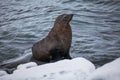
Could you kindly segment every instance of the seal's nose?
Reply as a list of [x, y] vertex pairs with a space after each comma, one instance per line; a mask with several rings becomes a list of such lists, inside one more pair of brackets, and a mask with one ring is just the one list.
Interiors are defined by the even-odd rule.
[[71, 21], [73, 17], [73, 14], [69, 14], [69, 19], [70, 17], [69, 21]]

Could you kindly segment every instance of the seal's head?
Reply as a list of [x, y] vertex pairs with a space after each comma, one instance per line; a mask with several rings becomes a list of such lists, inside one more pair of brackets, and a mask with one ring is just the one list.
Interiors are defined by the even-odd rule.
[[63, 14], [59, 16], [58, 16], [55, 22], [56, 23], [62, 24], [60, 23], [65, 24], [69, 24], [69, 23], [71, 20], [73, 16], [73, 14]]

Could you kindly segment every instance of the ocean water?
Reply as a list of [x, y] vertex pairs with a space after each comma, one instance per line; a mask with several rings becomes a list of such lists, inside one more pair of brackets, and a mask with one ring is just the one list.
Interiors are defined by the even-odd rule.
[[53, 26], [56, 17], [61, 14], [67, 13], [74, 14], [73, 20], [71, 21], [72, 33], [73, 33], [72, 38], [72, 44], [71, 48], [70, 53], [73, 58], [78, 57], [83, 57], [88, 59], [94, 63], [96, 64], [94, 65], [100, 66], [115, 59], [120, 56], [120, 0], [0, 0], [0, 62], [20, 56], [24, 53], [24, 51], [31, 48], [34, 43], [40, 40], [45, 37]]

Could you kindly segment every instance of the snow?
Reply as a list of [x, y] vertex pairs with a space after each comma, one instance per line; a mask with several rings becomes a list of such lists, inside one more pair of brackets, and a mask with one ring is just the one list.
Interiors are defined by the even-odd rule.
[[46, 64], [37, 66], [36, 63], [32, 62], [25, 64], [20, 65], [16, 68], [18, 69], [14, 71], [13, 74], [1, 76], [0, 79], [1, 80], [85, 80], [88, 75], [95, 70], [95, 68], [94, 64], [93, 64], [89, 61], [84, 58], [75, 58], [71, 60], [63, 60], [53, 63]]
[[22, 64], [18, 65], [17, 70], [14, 71], [14, 73], [24, 70], [23, 71], [26, 69], [31, 68], [36, 66], [38, 65], [34, 62], [28, 62], [30, 63]]
[[89, 76], [88, 80], [120, 80], [120, 58], [119, 58], [115, 60], [109, 63], [108, 63], [97, 69]]
[[67, 59], [52, 63], [50, 63], [42, 65], [38, 65], [34, 62], [30, 62], [25, 64], [20, 64], [17, 68], [13, 73], [14, 74], [8, 74], [4, 71], [0, 71], [0, 80], [120, 80], [120, 58], [117, 59], [100, 67], [97, 69], [95, 69], [95, 67], [93, 63], [92, 63], [88, 60], [84, 58], [78, 57], [79, 58], [75, 58], [71, 60], [67, 60]]
[[0, 76], [8, 75], [7, 74], [5, 71], [1, 70], [0, 71]]
[[25, 64], [21, 64], [16, 68], [19, 69], [25, 69], [37, 66], [38, 65], [34, 62], [30, 62]]

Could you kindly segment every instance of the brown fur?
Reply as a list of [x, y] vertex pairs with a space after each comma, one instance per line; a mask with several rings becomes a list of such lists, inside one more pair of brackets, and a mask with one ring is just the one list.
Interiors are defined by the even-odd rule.
[[69, 54], [70, 46], [71, 48], [72, 34], [71, 28], [69, 24], [69, 23], [71, 20], [73, 15], [71, 14], [64, 14], [59, 16], [58, 16], [54, 24], [54, 26], [46, 37], [40, 41], [34, 44], [32, 48], [33, 57], [38, 60], [48, 62], [51, 60], [58, 60], [64, 58], [71, 58]]

